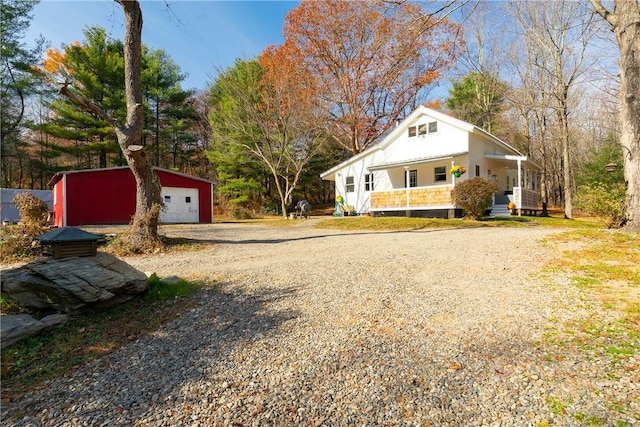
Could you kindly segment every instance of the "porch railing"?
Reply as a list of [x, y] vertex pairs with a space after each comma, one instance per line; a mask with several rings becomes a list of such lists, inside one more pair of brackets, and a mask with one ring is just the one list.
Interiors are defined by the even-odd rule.
[[539, 201], [540, 197], [538, 192], [521, 188], [523, 187], [514, 187], [513, 190], [514, 202], [516, 206], [516, 209], [535, 210], [539, 210]]

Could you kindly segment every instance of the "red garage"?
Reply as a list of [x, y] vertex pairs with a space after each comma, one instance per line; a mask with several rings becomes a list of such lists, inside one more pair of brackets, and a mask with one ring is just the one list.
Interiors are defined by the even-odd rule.
[[[98, 224], [128, 224], [135, 212], [136, 198], [136, 186], [133, 174], [128, 166], [114, 168], [68, 171], [59, 172], [49, 181], [49, 186], [53, 188], [53, 201], [54, 223], [58, 227], [67, 226]], [[153, 168], [162, 186], [162, 195], [165, 206], [162, 211], [160, 221], [166, 223], [213, 223], [213, 182], [200, 178], [160, 168]]]

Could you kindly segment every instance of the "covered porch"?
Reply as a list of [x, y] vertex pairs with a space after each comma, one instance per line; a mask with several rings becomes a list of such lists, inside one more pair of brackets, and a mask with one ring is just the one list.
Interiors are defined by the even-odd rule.
[[[459, 181], [481, 177], [494, 181], [498, 189], [493, 198], [490, 216], [508, 216], [514, 214], [535, 214], [539, 209], [539, 187], [540, 177], [539, 168], [524, 156], [493, 154], [485, 154], [483, 159], [475, 164], [464, 152], [452, 155], [399, 164], [388, 164], [371, 168], [387, 185], [378, 186], [370, 195], [370, 212], [374, 215], [438, 216], [448, 218], [459, 217], [463, 212], [453, 204], [451, 192]], [[463, 165], [468, 173], [459, 178], [452, 176], [449, 171], [453, 165]]]
[[498, 187], [498, 191], [494, 197], [491, 215], [496, 216], [507, 216], [514, 212], [519, 215], [526, 214], [535, 214], [540, 208], [540, 168], [524, 156], [493, 154], [485, 154], [487, 169], [487, 178], [494, 181]]

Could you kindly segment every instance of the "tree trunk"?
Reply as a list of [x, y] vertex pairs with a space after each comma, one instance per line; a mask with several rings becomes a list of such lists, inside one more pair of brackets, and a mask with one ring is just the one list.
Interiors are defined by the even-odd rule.
[[138, 1], [115, 0], [122, 6], [125, 17], [124, 61], [126, 102], [127, 106], [127, 116], [125, 125], [116, 129], [118, 141], [125, 158], [133, 173], [136, 183], [136, 211], [129, 232], [131, 246], [138, 248], [158, 242], [158, 227], [160, 211], [162, 204], [159, 181], [141, 144], [144, 122], [144, 111], [143, 106], [140, 74], [141, 68], [141, 36], [143, 20], [141, 10]]
[[623, 150], [624, 176], [626, 183], [626, 227], [632, 231], [640, 230], [640, 5], [637, 0], [614, 0], [614, 14], [607, 10], [599, 0], [590, 0], [595, 9], [610, 25], [616, 36], [620, 52], [620, 126], [621, 130], [620, 141]]
[[563, 163], [563, 183], [564, 205], [564, 215], [565, 219], [573, 219], [573, 197], [570, 143], [569, 136], [568, 109], [568, 86], [565, 86], [562, 92], [562, 97], [560, 109], [558, 114], [561, 128]]

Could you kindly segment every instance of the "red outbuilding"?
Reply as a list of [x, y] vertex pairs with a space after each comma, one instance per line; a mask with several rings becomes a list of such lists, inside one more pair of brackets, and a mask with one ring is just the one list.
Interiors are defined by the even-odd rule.
[[[136, 187], [134, 175], [128, 166], [110, 168], [58, 172], [48, 184], [53, 190], [53, 203], [54, 223], [57, 227], [83, 225], [112, 224], [129, 224], [135, 212], [136, 200]], [[165, 223], [213, 223], [213, 182], [193, 176], [155, 167], [154, 170], [160, 181], [162, 188], [162, 197], [165, 205], [161, 213], [160, 220]]]

